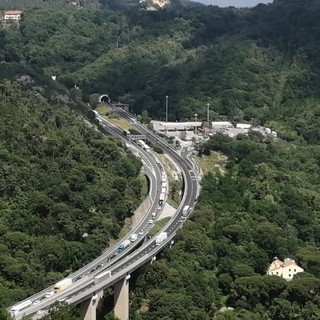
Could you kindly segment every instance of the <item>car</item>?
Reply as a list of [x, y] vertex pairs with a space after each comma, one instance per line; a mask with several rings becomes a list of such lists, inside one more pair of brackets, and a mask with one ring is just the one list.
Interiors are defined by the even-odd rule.
[[140, 230], [139, 233], [139, 235], [142, 235], [143, 234], [143, 230]]
[[32, 303], [35, 305], [40, 303], [40, 300], [36, 300]]
[[151, 224], [153, 224], [154, 220], [150, 219], [148, 223]]
[[39, 310], [35, 313], [38, 315], [40, 315], [44, 313], [44, 310]]
[[54, 295], [54, 291], [50, 291], [46, 293], [45, 296], [46, 298], [50, 297]]

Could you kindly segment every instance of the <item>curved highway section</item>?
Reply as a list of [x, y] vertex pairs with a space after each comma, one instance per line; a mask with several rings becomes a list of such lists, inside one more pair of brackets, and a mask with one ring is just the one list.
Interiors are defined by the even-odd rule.
[[156, 244], [156, 235], [139, 248], [111, 266], [105, 266], [91, 275], [83, 278], [76, 282], [71, 286], [52, 296], [47, 298], [39, 305], [32, 305], [24, 309], [17, 319], [21, 319], [22, 316], [31, 316], [35, 319], [39, 319], [47, 313], [48, 309], [56, 305], [58, 301], [63, 301], [68, 304], [78, 304], [88, 299], [97, 293], [126, 277], [135, 270], [144, 264], [149, 261], [167, 245], [171, 242], [179, 228], [181, 228], [187, 217], [184, 210], [186, 206], [190, 207], [189, 213], [195, 205], [198, 188], [196, 177], [191, 162], [183, 158], [166, 144], [167, 143], [140, 124], [126, 112], [120, 109], [110, 106], [129, 122], [134, 127], [147, 137], [152, 144], [160, 147], [179, 165], [182, 172], [184, 183], [184, 187], [183, 198], [176, 213], [164, 227], [160, 232], [168, 232], [168, 238], [159, 245]]

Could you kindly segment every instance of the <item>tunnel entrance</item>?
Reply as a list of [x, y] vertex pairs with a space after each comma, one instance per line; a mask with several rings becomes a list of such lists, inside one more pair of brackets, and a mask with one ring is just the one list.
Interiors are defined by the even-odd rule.
[[111, 101], [111, 100], [108, 95], [104, 94], [106, 95], [101, 95], [100, 98], [100, 102], [110, 103]]

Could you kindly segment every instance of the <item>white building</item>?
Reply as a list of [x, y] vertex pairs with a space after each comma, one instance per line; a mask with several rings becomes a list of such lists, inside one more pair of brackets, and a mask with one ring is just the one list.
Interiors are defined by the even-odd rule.
[[[145, 0], [141, 0], [139, 1], [140, 5], [142, 3], [149, 3], [150, 5], [154, 5], [161, 8], [165, 6], [166, 5], [170, 4], [170, 0], [147, 0], [149, 1]], [[150, 7], [148, 8], [152, 8], [156, 9], [154, 7]]]
[[276, 131], [273, 131], [269, 128], [261, 126], [258, 126], [250, 128], [251, 131], [260, 133], [261, 134], [265, 137], [268, 136], [274, 136], [272, 137], [277, 138], [278, 135]]
[[5, 11], [4, 14], [4, 20], [7, 21], [11, 20], [13, 21], [17, 21], [21, 20], [21, 19], [23, 12], [24, 11], [18, 10], [11, 10], [9, 11]]
[[173, 131], [193, 131], [194, 129], [202, 126], [202, 122], [171, 122], [153, 121], [155, 120], [151, 121], [151, 122], [153, 126], [153, 129], [160, 132]]
[[289, 258], [285, 258], [284, 261], [279, 260], [276, 256], [273, 261], [270, 265], [267, 271], [267, 275], [273, 275], [281, 277], [288, 281], [292, 280], [293, 276], [298, 273], [303, 272], [304, 272], [304, 269], [298, 266], [295, 261]]
[[225, 135], [229, 136], [231, 138], [237, 137], [240, 134], [247, 135], [249, 131], [249, 129], [239, 128], [229, 128], [225, 130], [222, 133]]
[[233, 124], [229, 122], [225, 121], [213, 121], [212, 123], [211, 121], [212, 129], [213, 130], [224, 130], [228, 128], [234, 128]]
[[251, 124], [243, 123], [238, 123], [237, 125], [236, 123], [236, 128], [243, 129], [249, 129], [253, 126]]

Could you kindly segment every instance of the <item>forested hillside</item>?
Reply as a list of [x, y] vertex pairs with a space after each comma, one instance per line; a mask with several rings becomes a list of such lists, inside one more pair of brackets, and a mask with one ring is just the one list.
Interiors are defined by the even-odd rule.
[[[320, 224], [319, 215], [320, 211], [319, 174], [320, 146], [309, 146], [284, 142], [263, 142], [261, 137], [254, 135], [248, 137], [240, 136], [235, 140], [218, 134], [208, 142], [199, 150], [201, 154], [209, 154], [212, 150], [222, 152], [228, 156], [225, 174], [208, 174], [202, 182], [202, 189], [197, 208], [190, 220], [176, 238], [176, 244], [170, 249], [166, 249], [162, 260], [157, 261], [140, 276], [133, 294], [132, 319], [142, 320], [171, 319], [203, 320], [216, 319], [223, 320], [248, 319], [318, 319], [320, 315], [320, 307], [318, 299], [320, 292], [320, 239], [319, 234]], [[305, 270], [304, 274], [298, 274], [290, 283], [279, 277], [265, 276], [266, 269], [275, 256], [295, 258]], [[219, 313], [219, 309], [226, 306], [236, 310]]]
[[141, 164], [132, 154], [128, 154], [117, 140], [105, 137], [85, 123], [82, 117], [37, 97], [30, 91], [23, 91], [18, 85], [5, 82], [0, 84], [0, 238], [0, 306], [4, 307], [42, 289], [98, 256], [108, 245], [110, 240], [117, 237], [125, 218], [130, 215], [139, 203], [141, 184], [137, 178]]
[[[81, 9], [77, 7], [33, 8], [26, 11], [19, 30], [11, 29], [1, 33], [0, 55], [3, 71], [0, 76], [7, 77], [17, 73], [56, 75], [60, 85], [72, 88], [75, 84], [81, 88], [83, 101], [89, 101], [89, 93], [108, 92], [113, 99], [128, 102], [136, 113], [146, 109], [153, 117], [160, 118], [164, 116], [164, 97], [169, 94], [170, 120], [191, 119], [196, 111], [202, 119], [206, 114], [206, 104], [210, 102], [212, 119], [246, 120], [264, 124], [271, 120], [276, 120], [275, 129], [284, 126], [284, 137], [288, 126], [283, 116], [282, 110], [289, 108], [291, 103], [299, 101], [298, 105], [308, 109], [308, 97], [318, 98], [319, 76], [319, 41], [317, 35], [319, 28], [319, 2], [315, 0], [278, 0], [272, 5], [260, 5], [250, 10], [242, 9], [195, 6], [191, 9], [177, 4], [162, 10], [149, 12], [132, 5], [134, 1], [121, 1], [126, 4], [122, 9], [111, 11], [113, 1], [104, 1], [105, 10], [89, 8]], [[289, 111], [300, 113], [297, 109]]]

